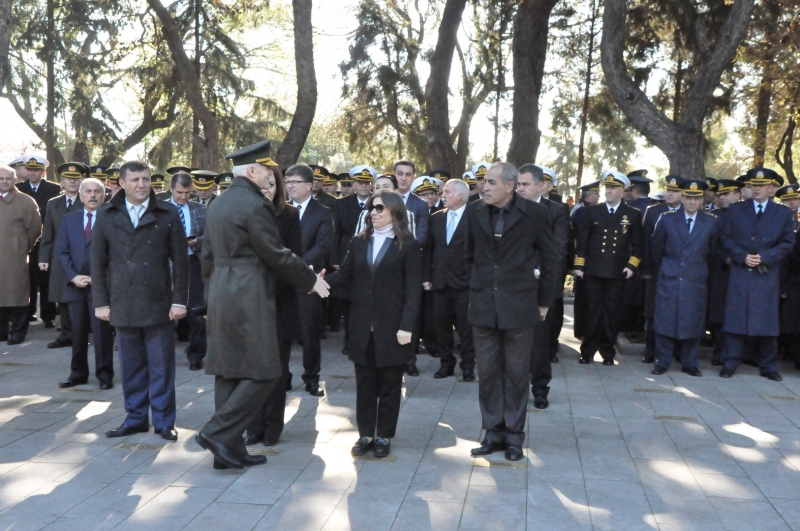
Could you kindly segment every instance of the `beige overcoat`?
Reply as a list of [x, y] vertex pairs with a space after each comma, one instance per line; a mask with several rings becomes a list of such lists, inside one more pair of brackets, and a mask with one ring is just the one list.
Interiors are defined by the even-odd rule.
[[28, 254], [42, 233], [42, 222], [37, 205], [33, 198], [19, 192], [14, 187], [0, 202], [0, 307], [14, 307], [29, 306], [29, 285]]

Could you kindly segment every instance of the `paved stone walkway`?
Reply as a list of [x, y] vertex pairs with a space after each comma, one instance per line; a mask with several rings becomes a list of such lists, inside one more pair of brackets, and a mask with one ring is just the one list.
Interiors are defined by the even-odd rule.
[[[68, 374], [69, 349], [47, 350], [44, 345], [56, 335], [35, 323], [24, 346], [0, 346], [0, 529], [95, 530], [366, 530], [638, 530], [719, 529], [755, 531], [800, 528], [800, 378], [786, 365], [783, 384], [760, 378], [755, 369], [743, 367], [732, 380], [724, 380], [703, 360], [704, 378], [692, 378], [674, 369], [663, 377], [652, 377], [636, 356], [621, 357], [616, 367], [580, 366], [568, 325], [562, 336], [561, 363], [555, 365], [550, 408], [543, 412], [530, 408], [526, 459], [512, 467], [499, 453], [490, 460], [473, 460], [468, 453], [481, 436], [476, 383], [432, 379], [439, 361], [420, 356], [420, 378], [407, 378], [397, 438], [392, 441], [392, 456], [382, 462], [354, 460], [348, 450], [358, 436], [354, 424], [355, 384], [352, 365], [340, 352], [342, 333], [325, 340], [322, 379], [327, 396], [320, 400], [297, 390], [288, 397], [286, 430], [280, 444], [268, 450], [269, 464], [243, 471], [213, 471], [210, 455], [191, 440], [213, 410], [213, 377], [191, 372], [181, 355], [177, 372], [179, 442], [167, 446], [153, 432], [110, 441], [102, 432], [120, 424], [124, 416], [120, 385], [100, 393], [94, 381], [66, 393], [56, 386]], [[299, 350], [295, 347], [293, 372], [300, 375]]]

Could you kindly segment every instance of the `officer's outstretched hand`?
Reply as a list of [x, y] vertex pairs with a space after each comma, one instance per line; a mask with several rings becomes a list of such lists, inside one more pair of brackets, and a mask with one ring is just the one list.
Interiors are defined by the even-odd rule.
[[326, 271], [324, 268], [317, 276], [317, 278], [314, 287], [312, 288], [312, 292], [316, 292], [321, 298], [327, 298], [330, 292], [328, 283], [323, 280]]
[[623, 273], [626, 279], [627, 279], [631, 278], [634, 274], [632, 270], [628, 268], [623, 269]]
[[583, 271], [581, 270], [575, 270], [573, 273], [575, 277], [579, 278], [583, 278]]

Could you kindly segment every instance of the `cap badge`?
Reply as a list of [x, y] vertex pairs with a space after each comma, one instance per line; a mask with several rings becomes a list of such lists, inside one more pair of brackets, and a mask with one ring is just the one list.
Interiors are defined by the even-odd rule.
[[691, 183], [690, 188], [692, 190], [697, 190], [698, 188], [697, 184], [695, 183]]

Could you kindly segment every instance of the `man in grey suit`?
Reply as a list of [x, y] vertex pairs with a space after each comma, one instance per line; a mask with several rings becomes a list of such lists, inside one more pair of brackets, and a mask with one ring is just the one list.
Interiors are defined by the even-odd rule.
[[[534, 323], [530, 311], [538, 306], [540, 317], [544, 318], [555, 297], [560, 257], [552, 235], [548, 207], [521, 198], [515, 192], [518, 176], [516, 168], [509, 163], [498, 163], [486, 173], [483, 199], [469, 204], [466, 213], [468, 224], [464, 259], [471, 268], [468, 319], [472, 325], [479, 376], [479, 400], [485, 437], [480, 446], [472, 450], [473, 456], [487, 455], [504, 448], [507, 460], [519, 460], [523, 458], [522, 448], [527, 409], [527, 384], [534, 337]], [[537, 280], [536, 263], [540, 264], [540, 274]]]
[[57, 304], [61, 328], [61, 332], [57, 339], [46, 346], [51, 349], [60, 348], [72, 345], [72, 327], [67, 300], [64, 293], [65, 286], [71, 279], [65, 279], [62, 266], [58, 256], [54, 249], [63, 218], [68, 213], [80, 210], [84, 207], [78, 194], [81, 181], [91, 173], [89, 167], [79, 162], [67, 162], [58, 166], [57, 170], [64, 193], [48, 201], [38, 256], [38, 266], [41, 271], [49, 271], [50, 276], [48, 297], [49, 301]]
[[109, 321], [115, 328], [118, 342], [124, 400], [127, 417], [119, 427], [106, 433], [106, 437], [123, 437], [149, 430], [149, 413], [151, 409], [154, 432], [169, 441], [177, 441], [177, 432], [174, 427], [176, 414], [174, 326], [171, 322], [185, 317], [188, 292], [188, 254], [186, 236], [176, 207], [157, 198], [150, 184], [151, 171], [143, 162], [133, 161], [122, 165], [119, 172], [119, 183], [122, 188], [99, 213], [92, 232], [91, 267], [95, 314], [98, 319]]

